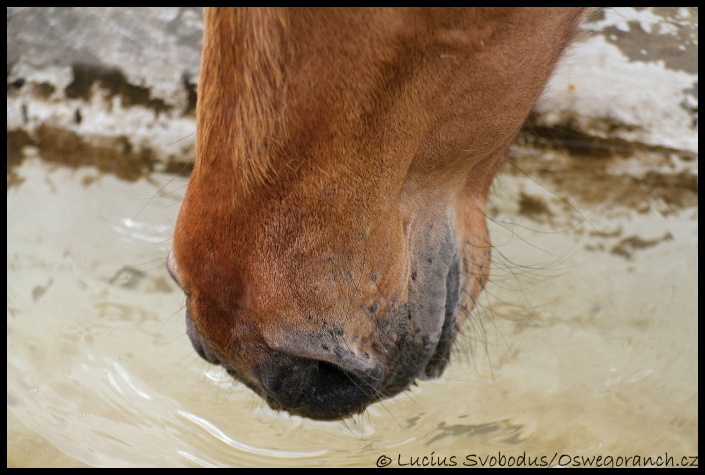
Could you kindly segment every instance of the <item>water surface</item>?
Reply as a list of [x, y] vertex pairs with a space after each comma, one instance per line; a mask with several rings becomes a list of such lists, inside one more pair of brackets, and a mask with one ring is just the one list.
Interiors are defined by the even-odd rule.
[[618, 197], [619, 188], [581, 173], [585, 180], [570, 185], [586, 192], [567, 201], [556, 196], [556, 182], [546, 179], [530, 180], [508, 169], [493, 187], [491, 231], [495, 246], [492, 280], [454, 353], [454, 362], [440, 380], [422, 382], [396, 398], [373, 405], [363, 414], [340, 422], [315, 422], [272, 411], [248, 389], [198, 358], [185, 335], [183, 295], [169, 277], [164, 265], [185, 181], [157, 174], [128, 182], [88, 167], [72, 168], [46, 163], [35, 156], [14, 170], [21, 182], [8, 187], [7, 314], [8, 466], [215, 466], [359, 466], [419, 464], [423, 465], [506, 464], [522, 454], [540, 464], [565, 465], [582, 456], [645, 457], [696, 456], [698, 447], [697, 364], [697, 204], [669, 201], [653, 193], [632, 202]]

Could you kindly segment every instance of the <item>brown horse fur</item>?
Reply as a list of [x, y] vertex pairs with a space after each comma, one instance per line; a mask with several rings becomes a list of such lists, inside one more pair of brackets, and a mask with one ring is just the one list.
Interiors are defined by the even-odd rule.
[[485, 206], [488, 190], [508, 148], [545, 85], [586, 11], [579, 8], [212, 8], [205, 11], [205, 33], [197, 113], [197, 157], [177, 224], [168, 268], [187, 296], [187, 331], [197, 352], [255, 390], [274, 408], [317, 419], [336, 419], [365, 410], [366, 405], [402, 392], [417, 378], [437, 377], [444, 371], [456, 332], [487, 281], [491, 248], [486, 226]]

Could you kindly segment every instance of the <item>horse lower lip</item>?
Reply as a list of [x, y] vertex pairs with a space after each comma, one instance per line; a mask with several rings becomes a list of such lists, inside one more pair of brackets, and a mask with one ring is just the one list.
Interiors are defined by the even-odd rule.
[[425, 377], [430, 379], [439, 377], [443, 372], [449, 361], [450, 353], [456, 332], [456, 314], [459, 301], [460, 283], [461, 285], [460, 263], [456, 259], [450, 266], [446, 279], [446, 292], [445, 315], [440, 337], [437, 345], [423, 373], [420, 377]]
[[445, 320], [440, 338], [436, 348], [423, 373], [420, 377], [432, 379], [440, 377], [449, 362], [450, 353], [455, 335], [455, 318]]

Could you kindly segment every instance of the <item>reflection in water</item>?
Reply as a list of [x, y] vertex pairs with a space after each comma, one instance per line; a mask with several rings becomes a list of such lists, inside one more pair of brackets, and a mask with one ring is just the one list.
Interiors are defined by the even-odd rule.
[[[454, 459], [460, 466], [467, 456], [527, 455], [538, 457], [557, 454], [621, 456], [697, 455], [697, 207], [639, 209], [592, 203], [578, 210], [557, 199], [547, 187], [506, 173], [497, 182], [491, 207], [495, 248], [492, 281], [455, 354], [456, 360], [441, 380], [420, 383], [404, 394], [372, 406], [366, 413], [342, 422], [317, 422], [275, 413], [247, 389], [196, 356], [185, 334], [182, 294], [170, 280], [164, 266], [182, 190], [158, 194], [163, 183], [141, 180], [130, 183], [86, 169], [70, 170], [29, 159], [15, 172], [26, 180], [8, 189], [8, 302], [7, 306], [8, 466], [229, 466], [310, 465], [373, 466], [386, 456], [392, 464]], [[650, 246], [626, 245], [646, 241]]]

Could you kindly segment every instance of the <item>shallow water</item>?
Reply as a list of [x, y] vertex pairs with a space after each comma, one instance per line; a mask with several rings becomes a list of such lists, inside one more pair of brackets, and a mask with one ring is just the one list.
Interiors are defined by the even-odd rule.
[[[491, 231], [495, 246], [492, 281], [455, 352], [455, 361], [440, 380], [423, 382], [398, 397], [372, 406], [363, 414], [341, 422], [317, 422], [275, 413], [243, 386], [196, 356], [185, 334], [183, 296], [169, 277], [164, 265], [185, 182], [156, 174], [130, 183], [87, 167], [73, 169], [31, 158], [14, 171], [24, 181], [8, 188], [7, 314], [8, 466], [260, 466], [491, 465], [511, 464], [572, 465], [580, 457], [614, 457], [601, 463], [625, 464], [623, 457], [672, 457], [671, 464], [691, 463], [698, 450], [697, 361], [697, 205], [673, 206], [659, 198], [647, 199], [648, 205], [615, 206], [607, 200], [559, 200], [549, 185], [505, 172], [493, 188]], [[592, 197], [614, 193], [588, 178], [580, 186], [593, 187]]]

